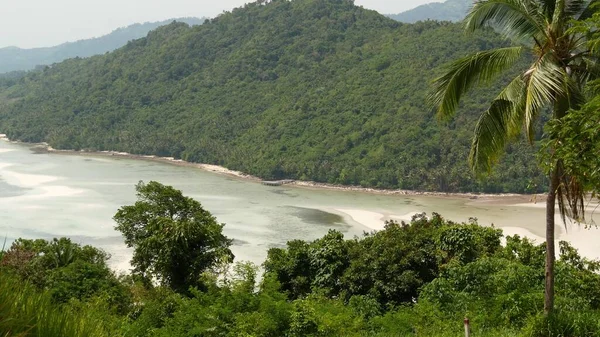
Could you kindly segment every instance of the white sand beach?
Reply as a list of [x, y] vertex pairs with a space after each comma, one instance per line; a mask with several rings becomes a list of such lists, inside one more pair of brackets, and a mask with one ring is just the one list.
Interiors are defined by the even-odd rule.
[[338, 213], [348, 219], [348, 218], [355, 222], [360, 224], [372, 230], [380, 230], [384, 229], [385, 222], [386, 220], [384, 215], [380, 213], [362, 210], [356, 209], [343, 209], [334, 209], [335, 212]]
[[[403, 221], [410, 222], [415, 214], [423, 213], [419, 211], [410, 212], [402, 215], [394, 214], [388, 214], [365, 210], [355, 209], [335, 208], [337, 209], [333, 209], [334, 212], [343, 216], [372, 230], [383, 230], [385, 226], [385, 222], [391, 220], [399, 222]], [[328, 212], [332, 210], [324, 210]]]

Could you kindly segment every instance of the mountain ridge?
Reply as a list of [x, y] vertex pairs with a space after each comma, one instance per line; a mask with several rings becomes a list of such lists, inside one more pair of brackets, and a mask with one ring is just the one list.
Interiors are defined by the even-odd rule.
[[115, 29], [111, 33], [96, 37], [63, 43], [55, 46], [35, 48], [21, 48], [14, 46], [9, 46], [0, 48], [0, 74], [16, 71], [26, 71], [34, 69], [35, 67], [49, 65], [69, 58], [80, 57], [88, 57], [112, 51], [121, 47], [131, 40], [143, 37], [150, 31], [174, 21], [182, 22], [192, 25], [198, 25], [204, 22], [205, 18], [200, 18], [188, 17], [186, 18], [179, 18], [153, 22], [137, 23]]
[[397, 21], [408, 23], [414, 23], [418, 21], [430, 20], [445, 21], [458, 22], [463, 20], [472, 4], [474, 0], [447, 0], [444, 2], [434, 2], [418, 6], [410, 10], [397, 14], [387, 14], [387, 16]]

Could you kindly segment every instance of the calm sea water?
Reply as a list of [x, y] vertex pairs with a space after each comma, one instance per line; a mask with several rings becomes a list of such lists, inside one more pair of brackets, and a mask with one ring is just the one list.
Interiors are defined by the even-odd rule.
[[342, 231], [349, 237], [359, 235], [384, 222], [381, 218], [406, 217], [412, 212], [437, 212], [455, 221], [465, 221], [472, 216], [478, 218], [483, 225], [494, 223], [498, 226], [522, 226], [537, 235], [544, 235], [544, 209], [477, 203], [467, 199], [455, 198], [390, 196], [365, 193], [291, 187], [269, 187], [253, 182], [192, 168], [147, 161], [119, 158], [58, 154], [35, 154], [29, 146], [0, 141], [0, 236], [6, 236], [9, 243], [16, 238], [49, 238], [67, 236], [77, 242], [101, 247], [112, 255], [111, 264], [118, 269], [126, 269], [131, 253], [124, 245], [120, 233], [115, 231], [112, 217], [120, 206], [131, 204], [136, 200], [134, 187], [137, 182], [154, 180], [181, 189], [185, 195], [195, 198], [221, 222], [226, 224], [224, 233], [235, 240], [233, 250], [237, 260], [247, 260], [261, 264], [269, 247], [283, 247], [287, 241], [295, 239], [311, 240], [322, 236], [331, 228]]

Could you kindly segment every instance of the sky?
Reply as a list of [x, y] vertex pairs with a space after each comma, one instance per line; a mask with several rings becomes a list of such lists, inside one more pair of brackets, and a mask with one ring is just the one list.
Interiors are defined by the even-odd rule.
[[[0, 0], [0, 47], [17, 46], [23, 48], [29, 48], [53, 46], [61, 43], [105, 35], [117, 28], [136, 23], [158, 21], [180, 17], [213, 17], [221, 13], [243, 5], [247, 0], [91, 0]], [[387, 14], [395, 14], [415, 7], [422, 4], [442, 0], [355, 0], [355, 4]]]

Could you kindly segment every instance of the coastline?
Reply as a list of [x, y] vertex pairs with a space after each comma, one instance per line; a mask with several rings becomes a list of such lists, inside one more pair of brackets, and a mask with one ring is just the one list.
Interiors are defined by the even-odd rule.
[[[544, 241], [542, 232], [543, 226], [537, 220], [529, 224], [521, 218], [515, 217], [514, 209], [520, 209], [517, 216], [534, 212], [539, 213], [541, 218], [545, 204], [543, 195], [492, 194], [424, 192], [397, 190], [382, 190], [350, 186], [343, 186], [300, 181], [285, 184], [286, 187], [319, 190], [333, 190], [343, 192], [365, 193], [376, 195], [387, 195], [403, 197], [422, 196], [434, 199], [439, 198], [435, 203], [440, 202], [444, 205], [452, 205], [450, 219], [461, 221], [452, 217], [462, 218], [460, 209], [473, 207], [474, 210], [481, 209], [485, 210], [493, 208], [497, 210], [492, 216], [498, 216], [508, 220], [501, 224], [496, 223], [497, 228], [502, 228], [506, 236], [515, 234], [532, 239], [539, 243]], [[0, 133], [0, 139], [9, 142], [38, 153], [60, 154], [78, 156], [131, 159], [136, 160], [144, 160], [166, 164], [196, 168], [245, 181], [252, 181], [258, 184], [263, 180], [256, 177], [216, 165], [192, 163], [172, 158], [164, 158], [155, 156], [137, 155], [121, 152], [103, 152], [56, 150], [46, 144], [36, 144], [10, 141]], [[415, 203], [413, 208], [381, 209], [358, 205], [347, 207], [343, 205], [336, 205], [329, 207], [316, 205], [312, 208], [342, 216], [347, 222], [362, 226], [368, 231], [377, 231], [383, 229], [386, 220], [409, 221], [415, 213], [431, 212], [422, 205]], [[569, 241], [586, 257], [594, 259], [600, 259], [600, 250], [596, 244], [597, 238], [600, 231], [596, 228], [587, 231], [583, 226], [571, 225], [566, 228], [557, 225], [556, 234], [557, 239]], [[17, 176], [13, 173], [14, 178], [23, 180], [20, 185], [31, 184], [35, 185], [46, 182], [46, 177], [39, 175], [37, 181], [24, 174]], [[69, 190], [50, 190], [44, 196], [62, 195], [77, 192]], [[489, 219], [483, 220], [482, 225], [495, 223]], [[514, 208], [512, 212], [506, 213], [506, 206]], [[561, 224], [561, 219], [557, 217], [557, 224]], [[457, 202], [449, 199], [458, 199]]]
[[[333, 184], [310, 181], [291, 180], [282, 185], [293, 187], [313, 189], [324, 189], [338, 191], [365, 193], [384, 195], [415, 196], [447, 197], [468, 199], [478, 203], [489, 203], [510, 205], [511, 204], [522, 204], [531, 203], [532, 201], [541, 202], [545, 201], [545, 194], [538, 194], [534, 195], [510, 193], [497, 194], [483, 193], [467, 193], [420, 191], [396, 189], [381, 189], [357, 186]], [[241, 179], [257, 182], [263, 182], [264, 180], [258, 177], [239, 171], [231, 170], [225, 167], [213, 164], [195, 163], [169, 157], [163, 157], [152, 155], [138, 155], [125, 152], [109, 151], [63, 150], [55, 149], [46, 143], [30, 143], [10, 140], [6, 135], [0, 133], [0, 140], [6, 141], [17, 144], [31, 146], [33, 150], [39, 153], [48, 153], [70, 155], [78, 155], [94, 157], [102, 157], [119, 158], [150, 161], [179, 166], [197, 168], [206, 171], [229, 176]]]

